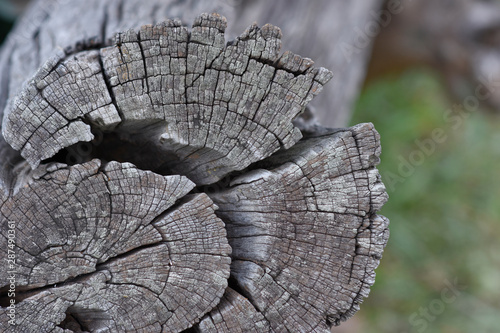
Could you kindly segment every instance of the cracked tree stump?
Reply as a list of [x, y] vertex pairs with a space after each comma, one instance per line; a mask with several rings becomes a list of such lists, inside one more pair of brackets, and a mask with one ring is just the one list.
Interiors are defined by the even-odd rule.
[[[376, 213], [388, 198], [376, 167], [380, 153], [379, 135], [370, 123], [346, 129], [300, 128], [293, 122], [333, 75], [328, 70], [314, 67], [312, 60], [281, 50], [281, 31], [272, 25], [252, 25], [233, 41], [225, 42], [226, 19], [218, 14], [203, 14], [195, 18], [190, 30], [179, 20], [167, 20], [119, 33], [112, 39], [106, 37], [126, 12], [122, 9], [133, 1], [101, 3], [103, 24], [96, 28], [96, 37], [66, 45], [27, 74], [24, 68], [1, 77], [3, 115], [0, 172], [0, 243], [2, 267], [0, 271], [0, 331], [21, 332], [326, 332], [354, 314], [368, 291], [388, 237], [388, 220]], [[4, 48], [0, 63], [16, 64], [13, 54], [22, 53], [18, 47], [10, 54]], [[41, 43], [37, 53], [48, 53]], [[37, 39], [48, 38], [40, 29]], [[70, 37], [61, 32], [60, 41]]]

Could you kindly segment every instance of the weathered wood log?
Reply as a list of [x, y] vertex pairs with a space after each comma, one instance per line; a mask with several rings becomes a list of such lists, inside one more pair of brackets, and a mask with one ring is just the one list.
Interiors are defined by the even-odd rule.
[[[37, 38], [43, 39], [35, 57], [20, 45], [1, 54], [0, 67], [20, 65], [19, 59], [25, 59], [31, 69], [11, 70], [1, 78], [3, 120], [1, 148], [0, 248], [12, 251], [2, 252], [2, 261], [10, 265], [0, 273], [0, 330], [27, 332], [236, 332], [328, 332], [331, 327], [352, 316], [374, 282], [374, 272], [388, 238], [387, 220], [375, 213], [388, 198], [375, 166], [380, 158], [379, 136], [370, 123], [334, 131], [316, 127], [301, 132], [292, 122], [332, 75], [328, 70], [312, 68], [312, 61], [287, 52], [280, 54], [280, 30], [273, 26], [251, 26], [233, 42], [224, 43], [225, 19], [217, 14], [197, 16], [190, 31], [175, 19], [124, 31], [111, 41], [109, 27], [118, 27], [126, 15], [134, 27], [131, 10], [144, 10], [137, 1], [91, 2], [99, 9], [103, 24], [94, 28], [97, 38], [70, 39], [81, 35], [78, 25], [58, 34], [56, 45], [64, 46], [47, 61], [39, 61], [40, 54], [50, 55], [47, 46], [51, 29], [38, 25]], [[66, 154], [99, 135], [101, 140], [73, 161]], [[175, 13], [182, 5], [168, 2], [153, 8]], [[60, 20], [70, 22], [78, 13], [75, 6]], [[31, 8], [34, 12], [49, 1], [39, 1]], [[45, 18], [48, 26], [60, 7]]]
[[[179, 176], [162, 176], [139, 170], [129, 164], [109, 163], [101, 168], [99, 161], [95, 161], [71, 167], [59, 163], [37, 168], [28, 178], [32, 181], [2, 200], [2, 207], [3, 231], [11, 224], [15, 224], [17, 257], [15, 278], [21, 303], [17, 325], [27, 332], [52, 331], [65, 315], [71, 315], [88, 330], [96, 331], [107, 327], [117, 332], [138, 330], [159, 331], [164, 325], [174, 331], [186, 329], [217, 304], [227, 285], [231, 250], [227, 243], [224, 225], [214, 214], [212, 201], [204, 194], [185, 196], [195, 185], [186, 178]], [[43, 308], [54, 300], [61, 304], [42, 317], [36, 308]], [[10, 273], [6, 270], [1, 270], [0, 281], [7, 281]], [[7, 245], [4, 238], [1, 245]]]
[[64, 52], [45, 63], [6, 109], [3, 133], [6, 141], [35, 168], [42, 160], [52, 157], [61, 149], [81, 141], [89, 141], [93, 139], [89, 124], [102, 130], [113, 130], [131, 141], [156, 152], [154, 162], [141, 156], [132, 161], [142, 167], [163, 172], [167, 169], [174, 173], [184, 173], [198, 184], [214, 183], [229, 172], [242, 169], [255, 162], [271, 155], [282, 147], [289, 148], [301, 138], [300, 131], [292, 126], [292, 121], [312, 98], [331, 77], [331, 73], [325, 69], [313, 69], [311, 60], [296, 56], [289, 52], [279, 55], [281, 34], [278, 28], [268, 25], [261, 29], [253, 25], [233, 43], [225, 46], [224, 32], [227, 22], [219, 16], [204, 15], [197, 19], [190, 34], [180, 21], [168, 21], [152, 26], [143, 26], [138, 33], [132, 30], [118, 35], [115, 45], [100, 49], [68, 54]]
[[347, 125], [354, 102], [362, 85], [371, 51], [370, 39], [366, 34], [367, 22], [376, 22], [375, 12], [383, 5], [383, 0], [373, 0], [368, 3], [362, 0], [316, 0], [312, 3], [299, 0], [211, 0], [165, 1], [153, 0], [146, 2], [139, 0], [88, 0], [84, 3], [73, 0], [36, 0], [18, 23], [6, 42], [6, 46], [0, 57], [0, 78], [6, 82], [0, 94], [0, 109], [4, 109], [4, 104], [10, 91], [11, 96], [21, 87], [21, 83], [31, 76], [53, 53], [55, 49], [75, 46], [75, 41], [81, 41], [80, 48], [91, 38], [94, 44], [102, 43], [116, 32], [136, 29], [145, 24], [151, 24], [178, 17], [185, 24], [191, 24], [200, 12], [217, 12], [229, 19], [228, 35], [231, 39], [237, 37], [252, 21], [261, 24], [270, 23], [281, 28], [284, 33], [284, 43], [294, 52], [316, 60], [322, 66], [334, 69], [337, 78], [326, 87], [326, 92], [318, 97], [312, 104], [315, 108], [317, 117], [323, 126], [338, 127]]
[[228, 239], [233, 250], [231, 272], [241, 290], [270, 322], [271, 329], [275, 332], [295, 331], [299, 327], [306, 332], [324, 331], [334, 324], [338, 324], [359, 309], [359, 304], [369, 291], [369, 286], [373, 284], [373, 272], [378, 263], [387, 240], [388, 220], [375, 214], [386, 200], [387, 194], [374, 165], [379, 163], [380, 149], [378, 135], [371, 125], [366, 124], [303, 140], [289, 150], [281, 151], [261, 163], [265, 170], [259, 167], [233, 180], [229, 188], [217, 191], [210, 195], [219, 208], [217, 214], [227, 223]]
[[317, 64], [333, 70], [336, 79], [331, 81], [325, 88], [324, 92], [311, 102], [314, 115], [322, 126], [333, 127], [343, 127], [348, 124], [356, 100], [363, 84], [367, 66], [371, 53], [373, 29], [382, 28], [378, 22], [378, 13], [383, 4], [384, 0], [373, 0], [369, 1], [359, 0], [316, 0], [312, 1], [292, 0], [226, 0], [234, 3], [236, 11], [235, 16], [236, 20], [229, 28], [230, 35], [235, 36], [251, 22], [270, 23], [281, 28], [283, 33], [283, 43], [294, 52], [313, 59]]

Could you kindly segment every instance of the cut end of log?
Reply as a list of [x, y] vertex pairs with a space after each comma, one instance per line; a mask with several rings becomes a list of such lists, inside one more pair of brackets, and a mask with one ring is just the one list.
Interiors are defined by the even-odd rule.
[[[140, 316], [140, 326], [147, 331], [160, 331], [163, 326], [178, 332], [189, 328], [207, 312], [217, 305], [227, 285], [231, 249], [228, 244], [224, 224], [214, 213], [215, 206], [206, 194], [187, 195], [195, 185], [184, 176], [161, 176], [148, 171], [139, 170], [130, 164], [109, 163], [103, 167], [98, 159], [78, 166], [46, 165], [33, 181], [2, 202], [2, 236], [11, 223], [18, 230], [17, 239], [16, 289], [19, 313], [16, 325], [30, 332], [46, 332], [45, 327], [56, 327], [58, 319], [70, 314], [75, 317], [91, 332], [109, 328], [117, 332], [131, 331]], [[43, 308], [54, 299], [61, 303], [45, 318], [40, 317]], [[3, 269], [0, 274], [1, 288], [11, 275]], [[39, 196], [41, 200], [22, 200]], [[23, 312], [32, 307], [32, 312]]]
[[190, 32], [176, 20], [144, 26], [138, 32], [131, 30], [117, 34], [114, 45], [67, 54], [62, 53], [45, 63], [6, 109], [3, 130], [6, 141], [24, 157], [33, 168], [60, 151], [77, 143], [92, 141], [96, 131], [111, 132], [147, 147], [150, 153], [169, 157], [150, 165], [141, 165], [140, 160], [132, 162], [145, 169], [167, 168], [173, 173], [184, 174], [199, 185], [214, 183], [233, 171], [243, 169], [253, 163], [269, 156], [281, 148], [290, 148], [301, 138], [300, 131], [291, 123], [331, 77], [331, 72], [323, 68], [314, 69], [310, 60], [287, 52], [280, 56], [281, 30], [269, 24], [261, 28], [254, 24], [233, 42], [225, 43], [224, 33], [227, 23], [225, 18], [217, 14], [202, 14], [195, 21]]
[[232, 187], [213, 193], [211, 197], [219, 208], [217, 214], [225, 221], [230, 245], [233, 249], [231, 273], [243, 293], [269, 322], [273, 332], [293, 331], [297, 327], [302, 327], [308, 332], [324, 331], [350, 317], [359, 309], [359, 304], [368, 294], [369, 288], [374, 282], [373, 273], [378, 264], [388, 237], [388, 220], [375, 214], [388, 198], [375, 167], [380, 153], [378, 134], [371, 124], [361, 124], [349, 129], [332, 131], [332, 133], [302, 140], [289, 150], [279, 152], [261, 163], [259, 168], [234, 180]]
[[[314, 68], [312, 60], [287, 52], [281, 53], [281, 32], [278, 27], [251, 25], [241, 36], [226, 44], [224, 34], [228, 22], [219, 14], [201, 14], [190, 31], [176, 19], [116, 34], [115, 43], [60, 53], [45, 63], [6, 108], [2, 129], [5, 140], [25, 158], [25, 163], [10, 156], [11, 149], [0, 140], [0, 152], [16, 165], [0, 170], [0, 247], [15, 252], [16, 296], [9, 296], [11, 272], [0, 269], [0, 331], [19, 327], [28, 332], [281, 332], [330, 332], [331, 327], [352, 316], [368, 293], [389, 235], [387, 218], [376, 214], [388, 197], [376, 167], [380, 159], [380, 137], [371, 123], [344, 129], [310, 127], [302, 131], [291, 123], [332, 76], [330, 70]], [[77, 152], [86, 141], [93, 141], [88, 154], [71, 164], [62, 153]], [[12, 298], [16, 305], [15, 326], [11, 326], [7, 312]]]

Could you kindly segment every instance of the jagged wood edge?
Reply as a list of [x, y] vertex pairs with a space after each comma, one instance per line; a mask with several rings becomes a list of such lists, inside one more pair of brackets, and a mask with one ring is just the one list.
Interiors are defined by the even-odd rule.
[[[311, 60], [302, 58], [289, 52], [279, 55], [281, 34], [279, 29], [270, 25], [259, 28], [254, 24], [234, 41], [224, 45], [225, 19], [216, 14], [203, 14], [196, 19], [190, 34], [180, 21], [173, 20], [142, 27], [138, 33], [132, 30], [118, 34], [114, 45], [69, 55], [62, 52], [45, 63], [5, 110], [3, 136], [34, 167], [60, 150], [81, 141], [93, 140], [91, 127], [106, 131], [117, 131], [129, 140], [152, 149], [144, 156], [161, 155], [165, 158], [145, 167], [149, 169], [168, 168], [174, 173], [185, 174], [197, 184], [214, 183], [233, 170], [240, 170], [255, 162], [271, 155], [282, 147], [289, 148], [301, 138], [300, 131], [290, 123], [331, 77], [331, 72], [323, 68], [315, 69]], [[135, 165], [148, 158], [136, 158]]]

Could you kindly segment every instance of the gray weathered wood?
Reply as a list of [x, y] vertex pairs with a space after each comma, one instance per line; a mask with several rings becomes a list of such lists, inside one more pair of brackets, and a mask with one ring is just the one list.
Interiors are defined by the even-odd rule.
[[287, 49], [306, 57], [312, 58], [317, 65], [325, 67], [333, 71], [335, 79], [325, 86], [325, 91], [311, 102], [317, 121], [324, 126], [331, 127], [343, 127], [348, 124], [354, 105], [362, 86], [370, 57], [372, 44], [373, 29], [377, 27], [383, 29], [378, 22], [377, 14], [385, 0], [373, 0], [369, 1], [361, 0], [316, 0], [312, 1], [294, 0], [227, 0], [235, 3], [236, 13], [236, 21], [229, 26], [229, 35], [234, 36], [251, 22], [255, 21], [261, 24], [269, 23], [280, 27], [283, 33], [283, 42]]
[[377, 267], [388, 237], [388, 220], [375, 214], [388, 198], [375, 166], [379, 160], [380, 149], [378, 133], [367, 123], [351, 128], [303, 140], [289, 150], [283, 151], [262, 162], [263, 169], [258, 168], [233, 180], [230, 188], [213, 193], [211, 197], [219, 208], [217, 213], [227, 224], [229, 242], [233, 250], [231, 273], [244, 293], [269, 322], [274, 332], [297, 331], [297, 327], [304, 332], [323, 331], [349, 317], [359, 309], [359, 303], [366, 297], [373, 282], [373, 270]]
[[92, 140], [91, 125], [103, 130], [113, 130], [129, 141], [137, 143], [157, 153], [154, 165], [143, 165], [138, 158], [135, 163], [148, 169], [168, 168], [171, 172], [185, 174], [198, 184], [214, 183], [232, 171], [243, 169], [252, 163], [267, 157], [281, 148], [289, 148], [301, 138], [301, 132], [292, 126], [292, 121], [332, 76], [325, 68], [313, 69], [311, 59], [304, 59], [289, 52], [281, 53], [281, 32], [277, 27], [266, 25], [261, 29], [254, 25], [225, 47], [224, 31], [227, 25], [226, 20], [218, 15], [204, 15], [196, 19], [190, 32], [177, 21], [169, 21], [142, 27], [138, 33], [132, 30], [119, 34], [113, 46], [74, 53], [61, 53], [46, 62], [5, 110], [3, 137], [34, 167], [60, 150], [78, 142]]
[[[0, 57], [0, 102], [5, 140], [0, 137], [0, 248], [7, 248], [9, 229], [16, 231], [16, 327], [9, 326], [7, 314], [9, 272], [0, 272], [0, 329], [4, 331], [51, 332], [184, 332], [284, 332], [326, 332], [353, 314], [369, 290], [388, 235], [387, 219], [375, 214], [388, 197], [375, 167], [380, 153], [379, 136], [370, 123], [339, 131], [308, 126], [297, 128], [292, 123], [331, 75], [328, 70], [312, 68], [312, 61], [289, 52], [280, 53], [281, 30], [271, 25], [252, 25], [233, 42], [225, 43], [226, 20], [218, 14], [193, 15], [216, 8], [233, 19], [242, 18], [250, 3], [230, 7], [228, 2], [185, 1], [143, 2], [138, 0], [86, 1], [92, 10], [86, 11], [75, 1], [40, 0], [27, 12], [34, 22], [21, 21]], [[100, 135], [88, 154], [66, 164], [58, 162], [63, 154]], [[181, 20], [163, 20], [163, 15], [181, 16]], [[48, 8], [39, 23], [32, 17]], [[195, 23], [190, 30], [181, 23], [188, 19]], [[122, 30], [114, 40], [112, 32]]]
[[264, 316], [250, 303], [250, 301], [231, 288], [227, 288], [226, 292], [217, 307], [206, 316], [202, 320], [198, 325], [193, 328], [195, 332], [213, 333], [222, 332], [244, 333], [245, 332], [270, 332], [270, 327], [269, 322], [265, 320]]
[[[18, 300], [27, 299], [28, 305], [23, 302], [18, 310], [17, 325], [27, 332], [48, 332], [55, 328], [66, 315], [72, 315], [86, 330], [93, 331], [106, 328], [116, 332], [133, 332], [140, 327], [145, 331], [159, 331], [163, 328], [175, 332], [188, 328], [209, 310], [216, 306], [227, 285], [231, 250], [228, 246], [223, 222], [215, 216], [213, 202], [204, 194], [185, 196], [195, 185], [183, 176], [161, 176], [148, 171], [140, 171], [130, 164], [111, 162], [104, 166], [96, 160], [73, 167], [59, 164], [44, 165], [31, 172], [28, 183], [18, 183], [12, 195], [2, 197], [1, 206], [2, 226], [0, 243], [6, 247], [8, 224], [16, 224], [16, 283]], [[44, 308], [54, 298], [62, 305], [43, 315], [37, 311], [23, 311], [24, 307]], [[5, 268], [0, 273], [0, 281], [7, 281], [9, 274]]]

